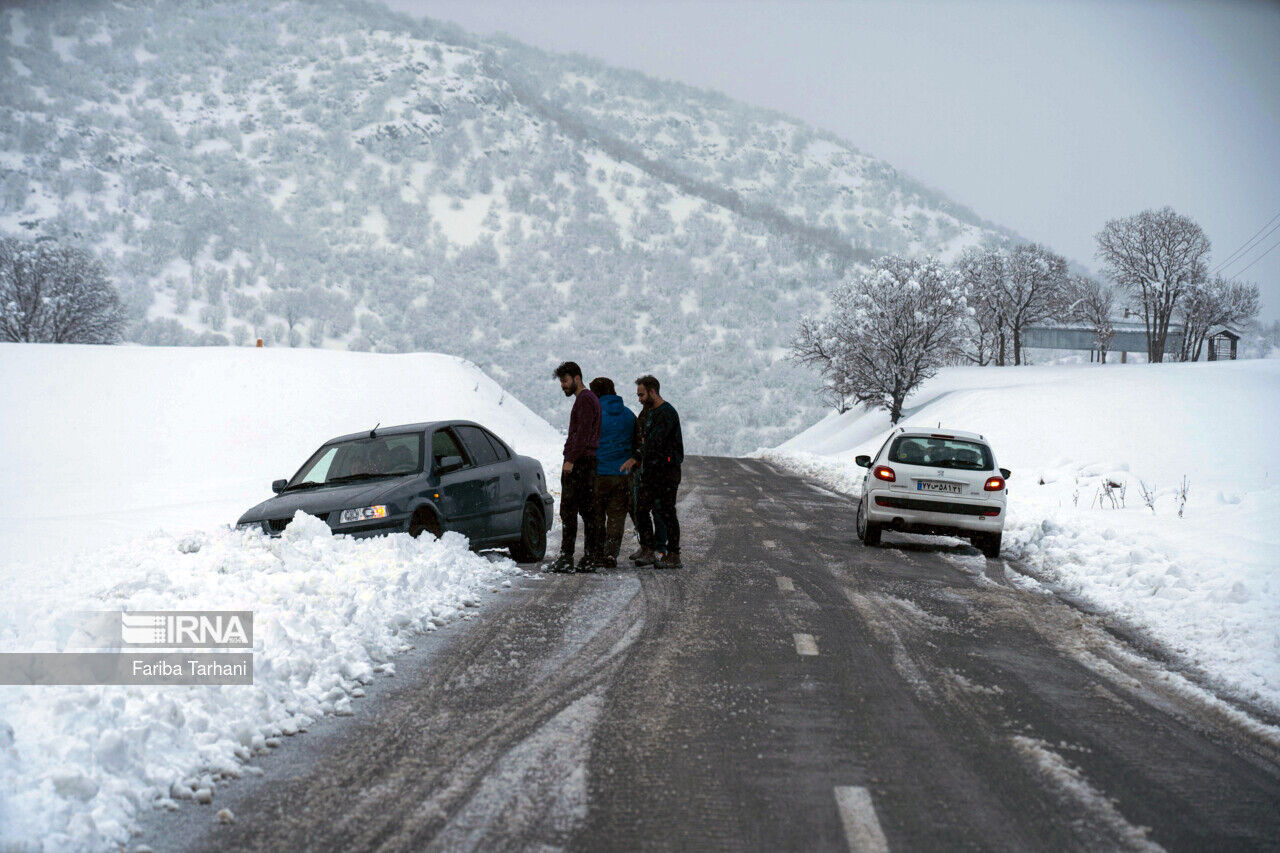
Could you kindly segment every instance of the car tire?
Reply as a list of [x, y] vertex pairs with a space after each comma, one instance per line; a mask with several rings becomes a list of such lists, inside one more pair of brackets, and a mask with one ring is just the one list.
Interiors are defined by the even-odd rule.
[[439, 538], [442, 533], [438, 519], [432, 511], [424, 508], [417, 511], [411, 519], [408, 532], [412, 537], [417, 538], [424, 532], [429, 533], [435, 538]]
[[545, 557], [547, 544], [545, 522], [540, 508], [533, 501], [525, 502], [521, 520], [521, 538], [510, 546], [511, 557], [518, 563], [533, 563], [541, 561]]
[[880, 545], [881, 533], [881, 526], [869, 520], [867, 516], [865, 497], [859, 501], [856, 517], [856, 522], [858, 537], [865, 546], [874, 547]]
[[975, 537], [974, 543], [986, 558], [991, 559], [995, 559], [999, 557], [1002, 543], [1002, 533], [994, 534], [980, 534]]

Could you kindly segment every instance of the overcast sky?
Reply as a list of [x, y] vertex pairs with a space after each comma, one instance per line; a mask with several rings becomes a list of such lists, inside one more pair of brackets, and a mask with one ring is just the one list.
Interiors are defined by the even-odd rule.
[[[501, 32], [547, 50], [580, 52], [619, 66], [718, 90], [743, 101], [779, 110], [837, 134], [993, 220], [1095, 269], [1093, 236], [1107, 219], [1167, 204], [1202, 223], [1212, 241], [1216, 267], [1263, 227], [1279, 226], [1280, 192], [1280, 4], [1256, 2], [834, 2], [830, 0], [741, 0], [737, 2], [622, 0], [563, 2], [548, 0], [388, 0], [395, 9], [452, 21], [480, 35]], [[1280, 318], [1280, 247], [1242, 273], [1262, 286], [1265, 320]], [[1280, 240], [1280, 227], [1223, 271], [1234, 274]]]

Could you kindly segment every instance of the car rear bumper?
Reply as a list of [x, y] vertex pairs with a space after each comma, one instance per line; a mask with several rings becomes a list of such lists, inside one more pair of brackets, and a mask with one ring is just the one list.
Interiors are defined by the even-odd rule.
[[544, 512], [544, 521], [547, 532], [553, 527], [554, 514], [554, 498], [549, 495], [541, 495], [540, 497], [543, 504]]
[[1002, 502], [917, 497], [907, 494], [874, 490], [866, 495], [868, 520], [888, 528], [910, 532], [940, 534], [979, 532], [999, 532], [1003, 529], [1006, 509]]

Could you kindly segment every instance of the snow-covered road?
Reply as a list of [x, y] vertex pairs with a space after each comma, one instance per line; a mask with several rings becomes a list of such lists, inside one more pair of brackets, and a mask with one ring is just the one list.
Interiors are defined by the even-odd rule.
[[[306, 737], [289, 739], [261, 778], [227, 785], [210, 806], [190, 805], [150, 823], [140, 840], [161, 849], [680, 849], [882, 849], [1123, 849], [1257, 847], [1280, 837], [1280, 732], [1248, 717], [1112, 635], [1106, 621], [1016, 585], [1005, 567], [955, 543], [906, 541], [866, 550], [853, 540], [851, 501], [755, 461], [695, 458], [686, 463], [682, 508], [687, 533], [684, 572], [620, 571], [596, 575], [520, 577], [473, 621], [461, 624], [383, 697], [356, 704], [351, 730], [308, 747]], [[234, 812], [234, 824], [215, 820], [223, 806]]]

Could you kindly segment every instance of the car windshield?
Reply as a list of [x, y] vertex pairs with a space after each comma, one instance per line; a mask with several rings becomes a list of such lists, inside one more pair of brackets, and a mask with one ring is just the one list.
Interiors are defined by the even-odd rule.
[[989, 449], [985, 444], [964, 439], [929, 436], [905, 436], [897, 438], [890, 449], [889, 461], [896, 463], [965, 470], [983, 471], [993, 469], [994, 463]]
[[314, 487], [332, 483], [418, 473], [422, 470], [422, 438], [420, 433], [363, 438], [327, 444], [321, 447], [295, 475], [286, 488], [290, 489]]

